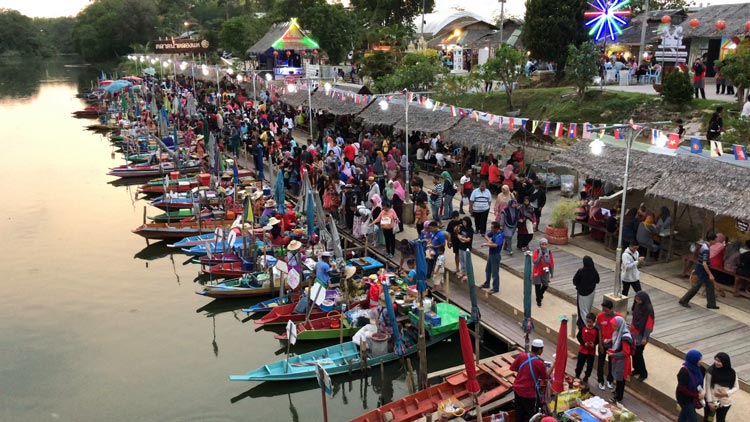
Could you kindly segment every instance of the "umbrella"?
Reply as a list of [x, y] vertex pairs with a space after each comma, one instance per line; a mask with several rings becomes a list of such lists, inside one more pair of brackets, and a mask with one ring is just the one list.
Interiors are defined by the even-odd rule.
[[469, 392], [476, 395], [480, 390], [480, 386], [477, 379], [473, 350], [465, 316], [461, 316], [459, 320], [459, 330], [461, 350], [464, 363], [467, 375], [466, 387]]
[[427, 272], [426, 253], [425, 251], [426, 247], [424, 242], [416, 242], [416, 274], [415, 276], [417, 284], [417, 289], [420, 293], [420, 297], [427, 289]]
[[148, 68], [143, 69], [143, 73], [146, 74], [153, 76], [156, 74], [156, 70], [152, 67], [148, 67]]
[[314, 216], [315, 212], [314, 207], [312, 190], [310, 189], [307, 193], [307, 198], [305, 202], [307, 222], [307, 230], [308, 238], [313, 234], [315, 226], [314, 223]]
[[561, 316], [556, 349], [556, 356], [554, 364], [554, 373], [552, 387], [555, 392], [559, 393], [563, 391], [563, 385], [567, 361], [568, 348], [567, 341], [567, 324], [568, 320], [566, 316]]
[[387, 310], [390, 323], [393, 332], [394, 348], [394, 353], [402, 358], [406, 353], [406, 349], [401, 338], [400, 332], [399, 332], [396, 318], [389, 290], [389, 285], [387, 282], [382, 285], [385, 302], [385, 306]]
[[120, 79], [114, 81], [107, 85], [102, 88], [103, 90], [111, 93], [114, 92], [118, 92], [133, 85], [130, 81]]
[[285, 199], [285, 192], [283, 171], [282, 171], [280, 166], [277, 172], [276, 183], [274, 191], [274, 197], [276, 201], [278, 209], [279, 214], [283, 214], [286, 212]]
[[129, 75], [122, 78], [123, 80], [127, 80], [132, 82], [140, 84], [142, 82], [142, 78], [133, 75]]
[[529, 335], [534, 329], [533, 322], [531, 318], [531, 306], [532, 274], [532, 267], [531, 252], [525, 252], [524, 279], [523, 301], [524, 311], [524, 318], [522, 323], [522, 327], [525, 334], [526, 345], [526, 349], [528, 352]]
[[475, 324], [479, 324], [481, 316], [478, 306], [476, 294], [475, 282], [474, 278], [473, 265], [471, 258], [471, 250], [465, 251], [459, 253], [466, 253], [466, 262], [467, 282], [469, 290], [470, 299], [471, 303], [471, 312], [472, 320]]

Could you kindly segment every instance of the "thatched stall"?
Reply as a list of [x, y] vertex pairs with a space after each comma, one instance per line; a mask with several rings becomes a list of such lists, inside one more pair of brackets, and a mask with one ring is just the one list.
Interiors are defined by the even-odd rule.
[[[449, 113], [442, 111], [434, 111], [417, 106], [409, 106], [409, 132], [418, 131], [428, 133], [439, 133], [449, 129], [460, 121], [460, 117], [452, 117]], [[394, 126], [396, 129], [405, 130], [405, 126], [406, 120], [404, 114], [402, 117]]]
[[279, 101], [288, 105], [294, 108], [297, 108], [303, 105], [307, 105], [308, 97], [308, 91], [300, 89], [295, 92], [288, 92], [279, 97]]
[[491, 126], [482, 121], [478, 122], [466, 116], [456, 124], [443, 133], [445, 141], [456, 143], [467, 148], [476, 148], [480, 154], [486, 154], [490, 152], [496, 152], [509, 143], [512, 134], [508, 130], [500, 129], [495, 125]]
[[387, 110], [382, 110], [378, 104], [379, 99], [375, 99], [356, 116], [362, 120], [364, 125], [367, 126], [394, 126], [398, 121], [404, 117], [404, 106], [402, 105], [391, 103]]
[[318, 91], [313, 94], [312, 103], [313, 109], [322, 110], [334, 115], [340, 116], [345, 115], [354, 115], [359, 113], [365, 109], [368, 105], [367, 103], [357, 103], [351, 98], [347, 98], [341, 99], [337, 96], [330, 96]]

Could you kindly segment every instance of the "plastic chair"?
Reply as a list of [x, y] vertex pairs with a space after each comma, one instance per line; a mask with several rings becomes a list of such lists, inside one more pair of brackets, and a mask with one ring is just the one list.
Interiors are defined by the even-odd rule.
[[660, 69], [653, 73], [649, 72], [648, 77], [648, 83], [652, 83], [652, 81], [657, 83], [660, 81], [661, 69]]

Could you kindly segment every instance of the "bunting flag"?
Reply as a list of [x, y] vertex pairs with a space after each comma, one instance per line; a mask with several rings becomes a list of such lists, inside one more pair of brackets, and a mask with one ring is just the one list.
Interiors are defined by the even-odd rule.
[[536, 132], [536, 130], [539, 124], [539, 121], [537, 120], [532, 120], [532, 133]]
[[474, 111], [474, 117], [477, 123], [478, 121], [479, 123], [480, 118], [479, 113], [478, 111]]
[[491, 114], [489, 115], [489, 119], [488, 123], [491, 127], [493, 123], [494, 123], [496, 116]]
[[465, 109], [459, 108], [458, 113], [461, 118], [462, 116], [462, 118], [467, 116], [467, 113]]
[[564, 132], [563, 123], [558, 122], [556, 125], [555, 133], [555, 137], [561, 138], [564, 137]]
[[699, 138], [693, 137], [691, 139], [690, 137], [691, 147], [691, 152], [697, 154], [701, 154], [703, 150], [701, 141]]
[[587, 122], [583, 124], [583, 128], [582, 137], [585, 139], [591, 139], [591, 129], [592, 127], [590, 123]]
[[543, 125], [543, 135], [548, 136], [549, 136], [550, 132], [550, 123], [549, 121], [545, 121]]
[[745, 147], [741, 145], [733, 145], [733, 151], [735, 158], [735, 160], [740, 160], [744, 161], [747, 160], [747, 155]]
[[440, 103], [437, 101], [435, 101], [432, 109], [433, 113], [437, 109]]
[[521, 130], [524, 132], [526, 132], [527, 121], [529, 120], [525, 119], [522, 119], [521, 122]]
[[450, 107], [450, 115], [453, 117], [457, 116], [456, 109], [456, 107], [452, 105]]
[[569, 131], [568, 136], [570, 139], [575, 139], [577, 136], [577, 124], [575, 123], [570, 123], [569, 127]]
[[509, 119], [509, 130], [512, 131], [514, 130], [514, 119], [515, 118], [511, 117]]
[[[614, 138], [618, 140], [622, 140], [623, 138], [623, 137], [618, 129], [615, 129], [614, 132]], [[603, 134], [604, 131], [599, 132]]]
[[674, 133], [670, 133], [668, 136], [668, 140], [667, 147], [670, 149], [676, 150], [679, 146], [680, 142], [680, 138], [678, 134]]
[[245, 222], [252, 223], [254, 220], [253, 209], [253, 205], [251, 201], [250, 202], [250, 197], [251, 196], [247, 195], [244, 200], [243, 221]]
[[411, 92], [408, 92], [407, 97], [407, 102], [410, 102], [411, 103], [413, 99], [413, 95], [415, 95]]
[[651, 144], [653, 145], [657, 145], [657, 142], [660, 136], [659, 134], [659, 130], [655, 129], [651, 129]]
[[713, 157], [718, 157], [723, 156], [723, 150], [722, 143], [718, 141], [713, 140], [711, 141], [710, 142], [710, 156]]
[[502, 128], [504, 121], [504, 116], [498, 116], [499, 118], [498, 128], [501, 129], [502, 129]]

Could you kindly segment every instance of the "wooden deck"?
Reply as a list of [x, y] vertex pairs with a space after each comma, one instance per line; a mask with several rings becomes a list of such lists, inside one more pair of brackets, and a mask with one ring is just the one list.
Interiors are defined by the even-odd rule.
[[[681, 357], [689, 350], [694, 348], [703, 352], [704, 362], [712, 364], [714, 355], [721, 351], [728, 353], [732, 358], [732, 365], [741, 380], [746, 383], [750, 381], [750, 328], [746, 322], [741, 322], [698, 305], [706, 302], [704, 297], [697, 296], [693, 299], [691, 308], [684, 308], [678, 304], [678, 297], [643, 283], [643, 288], [649, 293], [654, 307], [656, 318], [652, 341], [664, 349]], [[582, 265], [582, 258], [550, 245], [555, 262], [554, 277], [550, 285], [550, 291], [572, 303], [576, 303], [576, 292], [572, 280], [575, 273]], [[614, 270], [597, 265], [601, 280], [597, 288], [594, 306], [598, 308], [604, 293], [612, 292], [614, 281]], [[523, 254], [517, 251], [511, 257], [504, 252], [502, 258], [501, 267], [523, 277], [524, 265]], [[539, 240], [533, 240], [531, 246], [537, 247]], [[486, 254], [487, 249], [480, 249], [479, 254]], [[631, 298], [635, 293], [630, 293]]]

